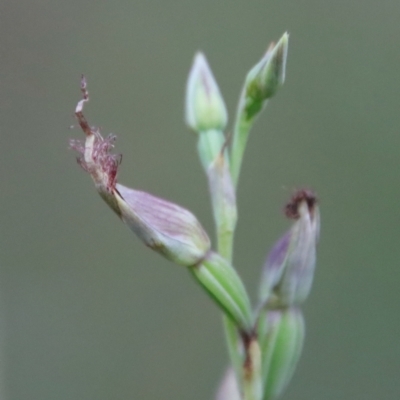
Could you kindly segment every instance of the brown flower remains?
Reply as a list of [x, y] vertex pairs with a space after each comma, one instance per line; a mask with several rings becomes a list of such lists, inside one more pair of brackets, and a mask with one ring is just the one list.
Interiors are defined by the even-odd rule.
[[285, 207], [284, 211], [286, 216], [290, 219], [298, 219], [300, 216], [299, 211], [299, 207], [301, 203], [305, 201], [307, 204], [309, 211], [312, 216], [314, 208], [317, 203], [317, 198], [314, 192], [308, 189], [301, 189], [296, 191], [289, 202]]

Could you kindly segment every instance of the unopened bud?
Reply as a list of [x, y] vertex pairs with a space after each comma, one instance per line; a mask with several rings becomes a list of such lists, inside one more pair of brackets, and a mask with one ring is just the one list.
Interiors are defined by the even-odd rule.
[[271, 45], [264, 56], [250, 71], [247, 76], [245, 86], [244, 112], [247, 120], [252, 119], [262, 108], [266, 100], [274, 96], [280, 86], [284, 83], [287, 57], [289, 35], [286, 32], [281, 38], [276, 45]]
[[274, 310], [263, 310], [260, 316], [258, 327], [258, 336], [261, 348], [262, 360], [262, 373], [264, 385], [264, 400], [271, 400], [279, 398], [292, 377], [296, 367], [302, 351], [305, 333], [305, 329], [304, 320], [300, 309], [293, 308], [288, 309]]
[[227, 123], [227, 112], [225, 104], [215, 79], [205, 57], [202, 53], [197, 53], [194, 60], [188, 79], [186, 90], [185, 117], [187, 125], [196, 131], [219, 130], [224, 130]]
[[210, 249], [210, 241], [206, 233], [194, 215], [187, 210], [175, 204], [159, 198], [147, 193], [128, 188], [117, 183], [115, 195], [120, 212], [121, 218], [128, 226], [147, 246], [160, 253], [175, 263], [186, 266], [191, 266], [196, 264], [202, 260]]
[[287, 56], [289, 35], [285, 33], [276, 45], [272, 44], [264, 56], [248, 73], [246, 77], [239, 101], [232, 141], [230, 165], [233, 181], [236, 187], [238, 182], [243, 156], [250, 131], [258, 114], [262, 111], [267, 102], [277, 91], [277, 89], [284, 83]]
[[286, 207], [286, 216], [296, 220], [291, 228], [275, 245], [269, 255], [263, 269], [260, 290], [260, 299], [262, 304], [266, 304], [270, 308], [300, 304], [306, 299], [311, 289], [316, 261], [316, 247], [319, 236], [320, 223], [319, 210], [315, 196], [310, 190], [300, 190], [293, 197], [291, 201]]
[[237, 327], [243, 331], [250, 332], [253, 326], [253, 318], [250, 301], [245, 288], [240, 278], [234, 268], [222, 257], [218, 254], [213, 252], [209, 252], [202, 262], [192, 267], [192, 272], [197, 281], [205, 290], [230, 319], [234, 322]]

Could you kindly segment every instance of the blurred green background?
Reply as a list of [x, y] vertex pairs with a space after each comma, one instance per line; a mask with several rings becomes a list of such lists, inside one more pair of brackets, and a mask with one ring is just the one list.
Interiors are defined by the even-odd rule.
[[262, 56], [270, 41], [277, 40], [286, 29], [291, 33], [286, 84], [256, 124], [247, 148], [238, 194], [240, 216], [236, 241], [235, 264], [252, 294], [256, 291], [260, 269], [269, 248], [288, 226], [281, 209], [295, 187], [313, 187], [321, 198], [322, 232], [313, 292], [304, 308], [307, 326], [306, 344], [300, 364], [284, 400], [400, 399], [399, 231], [400, 66], [400, 4], [399, 0], [329, 1], [314, 0], [294, 1], [171, 1], [3, 0], [0, 5], [1, 225], [0, 256], [0, 398], [8, 400], [139, 399], [212, 399], [227, 360], [219, 312], [182, 267], [177, 267], [149, 251], [123, 226], [97, 195], [88, 176], [76, 165], [74, 153], [68, 149], [68, 139], [82, 136], [72, 115], [79, 96], [80, 73], [86, 73], [91, 99], [85, 111], [90, 122], [118, 135], [117, 150], [124, 155], [119, 181], [180, 203], [194, 212], [211, 234], [213, 227], [206, 183], [195, 150], [196, 137], [183, 125], [183, 103], [186, 78], [196, 49], [205, 51], [232, 116], [246, 71]]

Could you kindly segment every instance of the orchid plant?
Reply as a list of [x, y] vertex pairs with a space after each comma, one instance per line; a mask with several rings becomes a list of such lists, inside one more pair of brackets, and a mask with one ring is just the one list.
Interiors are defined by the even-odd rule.
[[226, 107], [218, 86], [205, 57], [202, 53], [196, 54], [187, 82], [185, 109], [186, 124], [197, 133], [197, 151], [208, 181], [216, 230], [217, 244], [214, 250], [207, 234], [195, 216], [189, 211], [173, 203], [144, 192], [126, 187], [116, 181], [121, 155], [112, 154], [115, 136], [103, 137], [98, 129], [89, 125], [83, 113], [84, 104], [89, 100], [86, 78], [82, 77], [81, 85], [82, 97], [76, 107], [75, 114], [85, 137], [85, 141], [71, 140], [71, 147], [79, 152], [78, 163], [91, 175], [98, 193], [126, 225], [150, 248], [174, 263], [185, 267], [223, 313], [223, 322], [230, 360], [229, 366], [216, 395], [217, 400], [267, 400], [279, 398], [292, 377], [302, 350], [305, 333], [305, 324], [300, 306], [308, 296], [312, 283], [316, 258], [316, 246], [319, 235], [319, 210], [316, 197], [311, 190], [297, 190], [285, 208], [286, 217], [294, 221], [288, 231], [276, 242], [266, 260], [261, 276], [258, 303], [253, 309], [244, 285], [232, 263], [234, 236], [237, 218], [236, 192], [244, 153], [250, 131], [257, 117], [284, 82], [289, 37], [286, 32], [276, 44], [272, 43], [263, 57], [247, 74], [239, 100], [232, 136], [225, 135], [228, 119]]

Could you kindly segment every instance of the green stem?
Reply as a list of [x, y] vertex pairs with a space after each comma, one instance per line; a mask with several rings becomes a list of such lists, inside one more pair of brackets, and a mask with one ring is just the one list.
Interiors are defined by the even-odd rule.
[[234, 230], [230, 229], [227, 229], [223, 226], [218, 226], [217, 230], [218, 250], [219, 254], [223, 257], [230, 263], [232, 263], [233, 253], [233, 246]]
[[[237, 327], [229, 317], [225, 315], [223, 317], [223, 323], [226, 343], [227, 343], [229, 357], [233, 368], [234, 369], [238, 387], [241, 388], [242, 378], [243, 358], [241, 354], [240, 344], [240, 339]], [[234, 229], [228, 230], [222, 229], [218, 222], [216, 228], [218, 252], [223, 257], [230, 263], [232, 263], [233, 253]]]
[[[246, 146], [250, 130], [253, 124], [253, 120], [248, 121], [244, 119], [242, 113], [238, 112], [237, 119], [235, 123], [230, 156], [231, 164], [230, 163], [232, 177], [235, 187], [237, 187], [238, 183], [239, 176], [244, 153]], [[241, 105], [238, 106], [241, 107]]]
[[[247, 345], [245, 350], [241, 340], [237, 327], [227, 316], [223, 316], [223, 321], [226, 340], [230, 359], [235, 372], [238, 385], [243, 391], [243, 400], [262, 400], [263, 390], [261, 368], [261, 355], [259, 345], [257, 339], [252, 339]], [[235, 224], [231, 230], [226, 230], [220, 229], [217, 225], [218, 250], [219, 254], [231, 263], [232, 257], [233, 244]], [[246, 353], [244, 358], [242, 352]]]
[[[228, 262], [229, 268], [223, 270], [237, 283], [234, 287], [239, 287], [240, 278], [238, 278], [234, 269], [230, 266], [232, 262], [234, 237], [237, 214], [236, 210], [235, 189], [237, 183], [243, 155], [250, 129], [253, 123], [253, 119], [247, 120], [238, 112], [234, 135], [231, 154], [233, 158], [231, 162], [226, 151], [223, 151], [224, 136], [222, 131], [212, 130], [205, 132], [199, 132], [198, 151], [204, 169], [208, 177], [216, 230], [218, 254]], [[236, 292], [227, 287], [215, 287], [216, 282], [222, 280], [214, 279], [219, 270], [214, 268], [219, 264], [205, 262], [200, 266], [194, 268], [192, 272], [197, 279], [209, 292], [214, 294], [214, 298], [224, 310], [226, 315], [223, 317], [224, 331], [230, 359], [235, 372], [238, 385], [242, 389], [243, 400], [261, 400], [263, 388], [261, 377], [261, 358], [259, 345], [257, 339], [252, 336], [252, 315], [246, 314], [248, 308], [246, 300], [243, 305], [239, 300], [248, 299], [245, 288], [239, 296], [235, 296]], [[251, 339], [242, 340], [244, 336]], [[242, 305], [238, 308], [232, 305]], [[215, 293], [219, 294], [216, 298]]]

